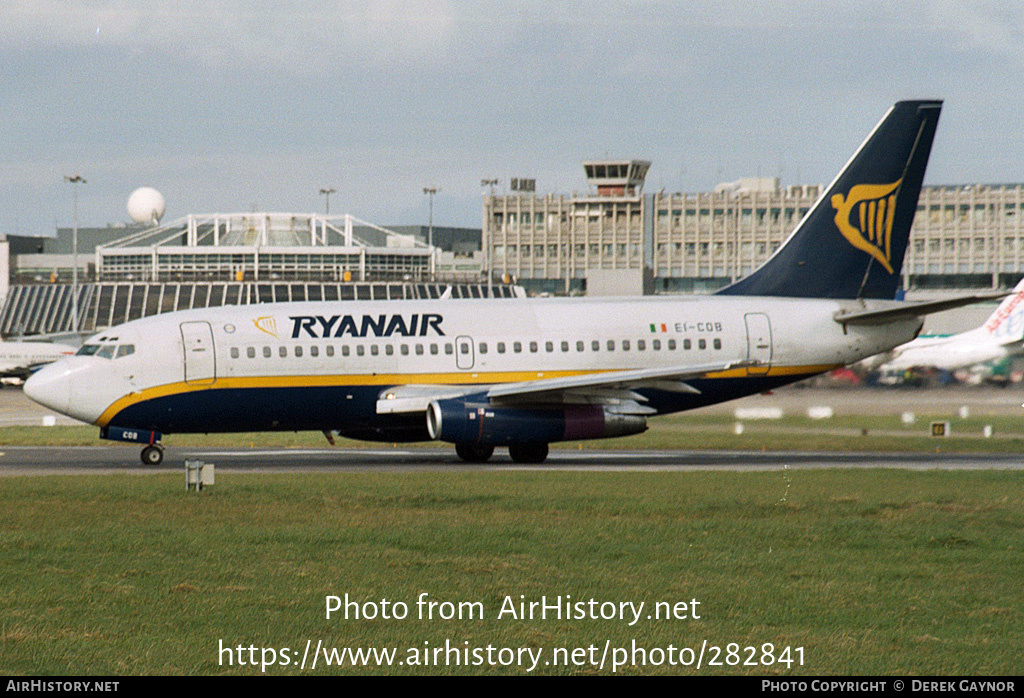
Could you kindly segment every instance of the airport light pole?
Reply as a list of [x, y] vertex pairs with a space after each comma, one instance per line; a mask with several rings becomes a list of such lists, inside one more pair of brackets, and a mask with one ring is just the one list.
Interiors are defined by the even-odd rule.
[[336, 189], [332, 187], [324, 187], [319, 190], [320, 194], [325, 196], [325, 217], [329, 215], [329, 199], [331, 194], [336, 193]]
[[71, 184], [73, 188], [73, 213], [72, 268], [72, 330], [77, 334], [79, 328], [78, 313], [78, 193], [78, 188], [74, 185], [88, 183], [85, 179], [78, 174], [63, 177], [64, 181]]
[[428, 196], [429, 206], [428, 233], [428, 246], [430, 253], [430, 275], [432, 281], [435, 276], [435, 253], [433, 243], [433, 198], [439, 189], [435, 187], [424, 187], [422, 192]]

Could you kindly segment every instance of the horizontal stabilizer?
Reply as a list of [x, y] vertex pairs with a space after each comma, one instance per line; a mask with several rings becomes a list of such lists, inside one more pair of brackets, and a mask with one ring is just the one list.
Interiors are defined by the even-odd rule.
[[1005, 297], [1009, 293], [1004, 291], [978, 294], [934, 301], [916, 302], [902, 302], [882, 309], [860, 309], [842, 310], [834, 315], [834, 319], [841, 324], [848, 325], [874, 325], [891, 323], [899, 320], [922, 316], [955, 308]]

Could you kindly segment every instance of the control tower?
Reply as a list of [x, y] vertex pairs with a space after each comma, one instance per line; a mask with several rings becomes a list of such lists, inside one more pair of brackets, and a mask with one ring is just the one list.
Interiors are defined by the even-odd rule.
[[637, 160], [590, 160], [583, 163], [588, 183], [596, 187], [598, 195], [610, 197], [621, 196], [636, 196], [641, 193], [646, 174], [651, 163], [647, 161]]

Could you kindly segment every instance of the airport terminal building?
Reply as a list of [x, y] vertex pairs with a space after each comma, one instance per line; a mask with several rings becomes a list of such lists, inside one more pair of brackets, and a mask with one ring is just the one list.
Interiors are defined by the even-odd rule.
[[[584, 168], [591, 191], [584, 195], [518, 193], [484, 198], [483, 235], [485, 266], [495, 276], [515, 277], [529, 291], [559, 293], [685, 293], [714, 291], [750, 273], [775, 252], [822, 193], [822, 185], [781, 186], [777, 178], [752, 178], [721, 184], [709, 193], [642, 193], [647, 161], [585, 161]], [[920, 197], [903, 271], [903, 287], [912, 291], [973, 288], [1011, 288], [1024, 274], [1024, 185], [992, 185], [924, 186]]]
[[[712, 292], [751, 272], [777, 250], [821, 194], [821, 185], [781, 186], [777, 178], [751, 178], [718, 185], [713, 191], [692, 193], [643, 192], [649, 162], [641, 160], [595, 160], [582, 163], [590, 191], [568, 195], [521, 190], [484, 196], [481, 229], [418, 226], [382, 227], [349, 216], [282, 213], [194, 214], [163, 224], [78, 228], [78, 331], [88, 332], [159, 312], [217, 305], [306, 300], [428, 298], [442, 295], [450, 285], [455, 298], [507, 296], [522, 294], [626, 295]], [[962, 289], [1011, 288], [1024, 274], [1024, 185], [969, 185], [923, 187], [902, 274], [910, 297], [931, 298]], [[55, 238], [0, 238], [0, 336], [49, 335], [73, 331], [71, 230], [63, 227]]]
[[[0, 336], [58, 335], [73, 332], [90, 333], [131, 320], [171, 311], [227, 305], [299, 301], [389, 300], [439, 297], [444, 294], [454, 298], [511, 297], [523, 291], [508, 284], [483, 283], [478, 230], [446, 227], [408, 226], [385, 228], [345, 215], [248, 212], [233, 214], [191, 215], [162, 224], [77, 229], [78, 255], [72, 253], [72, 229], [59, 229], [56, 238], [10, 238], [0, 244], [0, 252], [6, 253], [0, 290]], [[77, 266], [78, 284], [71, 282]]]

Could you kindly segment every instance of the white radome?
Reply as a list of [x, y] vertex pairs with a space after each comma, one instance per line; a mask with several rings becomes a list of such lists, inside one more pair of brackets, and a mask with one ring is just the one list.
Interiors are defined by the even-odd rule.
[[134, 190], [127, 201], [127, 211], [132, 220], [138, 223], [149, 223], [156, 224], [163, 217], [165, 210], [165, 200], [162, 194], [154, 188], [148, 187], [141, 187]]

